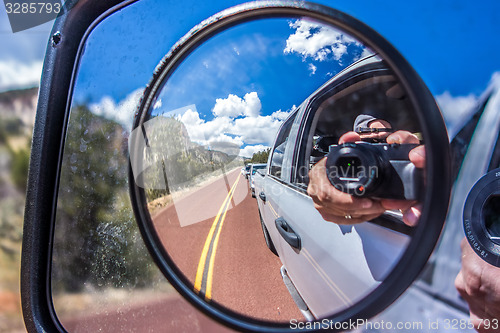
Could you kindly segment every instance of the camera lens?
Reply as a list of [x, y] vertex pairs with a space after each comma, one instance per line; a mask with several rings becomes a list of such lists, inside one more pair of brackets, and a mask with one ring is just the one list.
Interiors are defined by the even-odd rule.
[[464, 206], [463, 219], [464, 229], [467, 240], [477, 255], [487, 262], [495, 266], [500, 267], [500, 167], [489, 172], [476, 182], [468, 195]]
[[489, 198], [485, 204], [482, 211], [485, 226], [492, 240], [500, 245], [500, 196], [496, 195]]
[[327, 172], [327, 176], [333, 186], [339, 190], [352, 195], [359, 196], [365, 196], [373, 191], [377, 186], [379, 179], [378, 171], [381, 170], [379, 158], [377, 156], [378, 151], [367, 144], [346, 143], [341, 145], [334, 145], [330, 146], [326, 162]]
[[359, 177], [363, 174], [363, 168], [361, 160], [357, 157], [339, 157], [336, 162], [336, 166], [340, 172], [341, 177], [340, 175], [339, 179], [345, 181], [359, 181]]

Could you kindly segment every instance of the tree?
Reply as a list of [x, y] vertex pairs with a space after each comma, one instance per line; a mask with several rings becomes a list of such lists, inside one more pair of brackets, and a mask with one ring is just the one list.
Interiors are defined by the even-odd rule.
[[9, 145], [9, 150], [11, 154], [11, 176], [14, 183], [19, 190], [23, 192], [26, 192], [27, 181], [29, 165], [30, 153], [30, 148], [22, 149], [16, 151], [10, 148]]
[[112, 286], [117, 287], [129, 285], [141, 286], [147, 284], [154, 271], [154, 265], [148, 255], [137, 228], [128, 198], [127, 176], [126, 137], [124, 130], [119, 124], [92, 114], [86, 106], [79, 106], [72, 109], [64, 151], [58, 196], [53, 262], [53, 285], [55, 289], [70, 291], [80, 291], [86, 283], [98, 287]]
[[270, 148], [268, 148], [266, 149], [253, 154], [252, 159], [251, 157], [250, 163], [254, 164], [255, 163], [267, 163], [270, 152]]

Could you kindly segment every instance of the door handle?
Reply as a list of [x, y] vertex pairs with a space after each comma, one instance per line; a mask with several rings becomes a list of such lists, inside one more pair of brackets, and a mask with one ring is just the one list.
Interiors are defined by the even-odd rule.
[[275, 224], [279, 233], [290, 246], [300, 251], [301, 249], [301, 240], [298, 234], [294, 232], [294, 231], [282, 217], [280, 217], [275, 220]]
[[264, 192], [260, 192], [259, 195], [260, 199], [264, 202], [266, 202], [266, 196]]

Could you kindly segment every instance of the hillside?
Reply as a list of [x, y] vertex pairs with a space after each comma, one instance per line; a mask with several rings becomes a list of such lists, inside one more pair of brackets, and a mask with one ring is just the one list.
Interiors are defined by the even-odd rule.
[[31, 135], [35, 118], [38, 88], [25, 89], [9, 91], [0, 93], [0, 331], [10, 331], [24, 327], [20, 316], [19, 291], [19, 275], [23, 220], [25, 201], [25, 190], [30, 148]]
[[34, 123], [38, 93], [38, 87], [33, 88], [8, 91], [0, 93], [0, 121], [7, 119], [19, 119], [26, 128], [31, 129]]

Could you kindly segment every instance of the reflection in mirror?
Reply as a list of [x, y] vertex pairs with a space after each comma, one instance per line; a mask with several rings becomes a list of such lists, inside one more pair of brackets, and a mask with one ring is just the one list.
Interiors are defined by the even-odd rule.
[[391, 271], [406, 248], [420, 216], [419, 202], [425, 179], [421, 128], [405, 90], [387, 64], [360, 41], [338, 28], [307, 18], [284, 18], [261, 19], [239, 24], [218, 33], [190, 51], [188, 56], [165, 74], [164, 79], [147, 95], [129, 142], [133, 181], [143, 196], [149, 222], [165, 250], [200, 298], [251, 318], [277, 322], [320, 319], [347, 309], [373, 291]]

